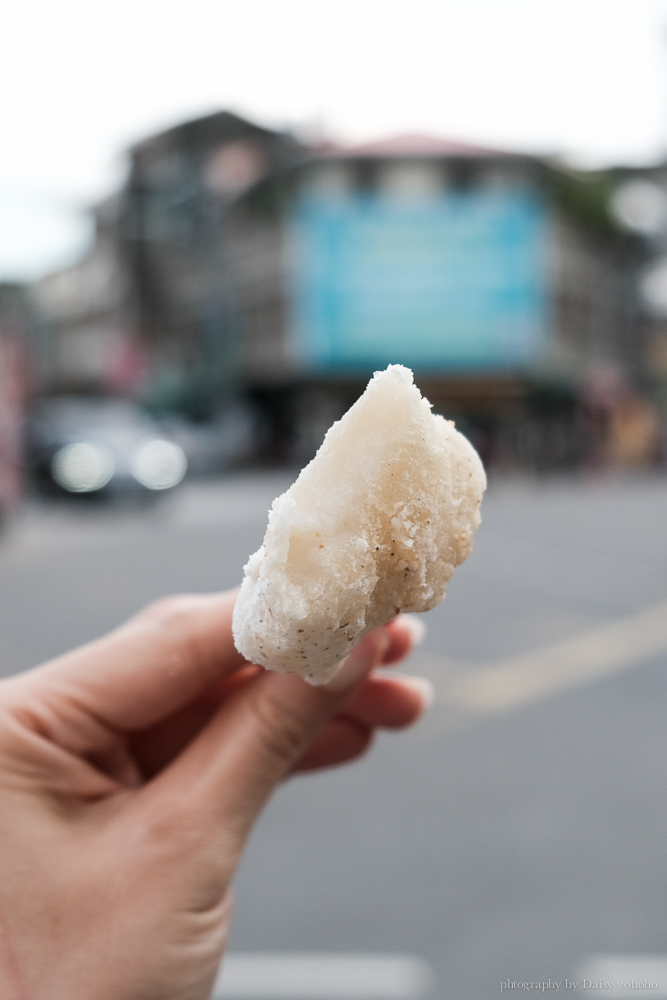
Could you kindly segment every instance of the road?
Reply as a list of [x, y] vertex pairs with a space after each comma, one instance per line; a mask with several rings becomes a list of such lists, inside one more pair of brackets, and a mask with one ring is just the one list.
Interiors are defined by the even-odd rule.
[[[589, 482], [493, 482], [486, 498], [475, 553], [457, 572], [445, 603], [426, 617], [428, 636], [410, 668], [433, 678], [438, 696], [429, 716], [410, 733], [381, 737], [368, 759], [347, 769], [292, 781], [274, 798], [252, 840], [237, 881], [231, 952], [409, 955], [424, 959], [436, 979], [428, 996], [444, 1000], [488, 1000], [501, 996], [500, 983], [580, 980], [595, 955], [664, 955], [667, 902], [667, 482], [656, 479], [625, 481], [608, 479]], [[167, 592], [234, 586], [247, 556], [261, 541], [269, 500], [289, 483], [285, 476], [248, 475], [220, 482], [192, 484], [154, 508], [29, 504], [0, 541], [0, 652], [4, 673], [12, 673], [99, 634], [148, 601]], [[505, 986], [502, 995], [540, 995]]]

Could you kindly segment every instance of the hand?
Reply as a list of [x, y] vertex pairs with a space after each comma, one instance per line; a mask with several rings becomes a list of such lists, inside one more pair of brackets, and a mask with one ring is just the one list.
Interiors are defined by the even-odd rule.
[[246, 663], [232, 645], [231, 618], [235, 593], [223, 595], [171, 598], [152, 606], [112, 634], [34, 670], [0, 682], [0, 996], [5, 1000], [204, 1000], [209, 996], [225, 944], [230, 912], [230, 882], [252, 824], [275, 786], [290, 772], [342, 763], [365, 751], [376, 727], [400, 727], [415, 721], [424, 707], [423, 689], [408, 678], [368, 676], [376, 664], [394, 662], [409, 653], [415, 635], [404, 617], [371, 634], [353, 651], [339, 675], [327, 687], [313, 688], [299, 677], [277, 674]]

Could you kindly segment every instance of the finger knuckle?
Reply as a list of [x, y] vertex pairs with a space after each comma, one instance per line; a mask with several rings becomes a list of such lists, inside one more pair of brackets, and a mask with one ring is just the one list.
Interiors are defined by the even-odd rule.
[[250, 703], [250, 709], [253, 715], [257, 736], [265, 751], [272, 757], [289, 766], [296, 760], [302, 751], [310, 734], [310, 726], [300, 711], [266, 686]]

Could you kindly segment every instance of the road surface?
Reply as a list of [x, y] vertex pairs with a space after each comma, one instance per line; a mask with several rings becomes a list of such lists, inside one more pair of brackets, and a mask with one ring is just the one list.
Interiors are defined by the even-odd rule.
[[[410, 668], [433, 678], [438, 696], [428, 718], [411, 733], [381, 738], [368, 760], [344, 770], [292, 781], [274, 798], [253, 838], [237, 881], [231, 952], [372, 957], [423, 960], [434, 978], [432, 989], [405, 986], [404, 1000], [425, 996], [446, 1000], [488, 1000], [501, 996], [550, 995], [507, 984], [535, 982], [584, 982], [594, 955], [667, 954], [667, 482], [658, 479], [608, 480], [491, 483], [474, 556], [456, 573], [445, 604], [427, 616], [428, 636]], [[238, 582], [246, 556], [261, 542], [268, 504], [290, 481], [283, 475], [243, 475], [225, 481], [189, 484], [155, 507], [106, 509], [97, 505], [29, 503], [0, 541], [0, 655], [4, 674], [23, 669], [107, 630], [150, 599], [174, 591], [226, 588]]]

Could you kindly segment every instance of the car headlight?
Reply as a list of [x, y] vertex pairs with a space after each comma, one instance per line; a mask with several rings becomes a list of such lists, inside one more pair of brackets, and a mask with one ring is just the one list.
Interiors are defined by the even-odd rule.
[[147, 488], [153, 490], [162, 490], [174, 487], [183, 479], [187, 469], [187, 461], [183, 450], [175, 443], [161, 439], [155, 439], [144, 443], [133, 452], [130, 462], [130, 467], [133, 475], [137, 481]]
[[100, 445], [82, 442], [65, 446], [56, 453], [52, 460], [51, 468], [53, 477], [56, 483], [67, 491], [77, 493], [93, 492], [104, 487], [112, 477], [115, 470], [114, 458], [109, 450]]

